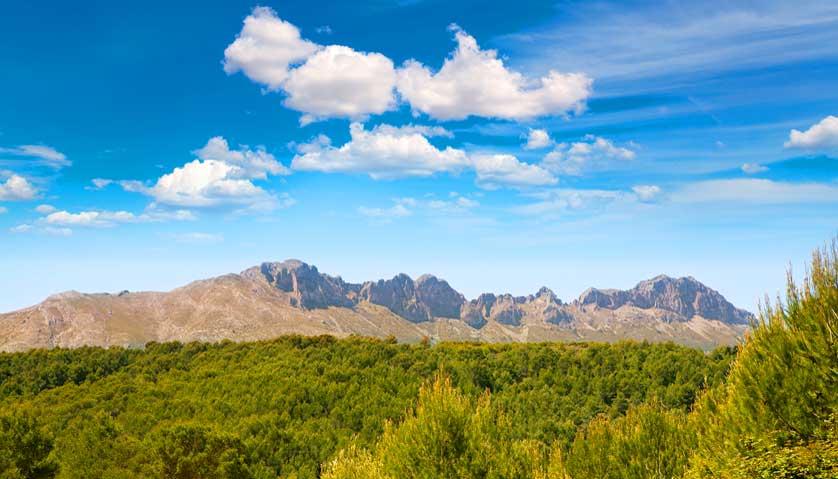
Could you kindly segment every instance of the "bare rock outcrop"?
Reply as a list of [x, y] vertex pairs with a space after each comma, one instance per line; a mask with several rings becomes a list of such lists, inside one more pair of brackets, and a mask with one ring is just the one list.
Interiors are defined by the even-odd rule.
[[590, 288], [581, 295], [578, 302], [583, 305], [592, 304], [602, 308], [615, 309], [625, 305], [630, 305], [643, 309], [650, 309], [654, 308], [675, 313], [685, 320], [698, 316], [706, 319], [717, 320], [732, 324], [748, 324], [752, 317], [751, 313], [737, 308], [730, 303], [719, 293], [701, 283], [692, 277], [672, 278], [664, 274], [648, 280], [642, 281], [630, 290], [605, 290]]
[[331, 306], [340, 307], [351, 307], [353, 303], [347, 296], [348, 287], [340, 277], [334, 277], [320, 273], [317, 268], [300, 261], [291, 259], [281, 262], [264, 262], [258, 268], [252, 268], [243, 272], [243, 276], [250, 277], [262, 275], [267, 282], [278, 289], [293, 294], [292, 306], [298, 306], [306, 309], [327, 308]]

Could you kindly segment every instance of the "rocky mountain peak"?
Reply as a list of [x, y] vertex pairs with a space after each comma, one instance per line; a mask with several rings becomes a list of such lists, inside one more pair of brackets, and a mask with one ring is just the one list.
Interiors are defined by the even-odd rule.
[[[167, 293], [84, 294], [72, 291], [52, 296], [40, 305], [0, 316], [0, 350], [92, 344], [101, 345], [137, 345], [153, 340], [205, 340], [270, 338], [280, 334], [371, 334], [383, 337], [391, 334], [416, 339], [429, 334], [451, 339], [502, 341], [609, 339], [633, 338], [677, 341], [709, 347], [722, 343], [731, 345], [746, 329], [752, 315], [731, 305], [718, 293], [691, 277], [675, 278], [662, 275], [640, 282], [630, 290], [589, 289], [571, 304], [565, 304], [546, 286], [527, 296], [485, 293], [470, 301], [441, 278], [426, 273], [415, 280], [403, 273], [388, 279], [355, 284], [321, 272], [314, 266], [294, 259], [263, 263], [241, 272], [197, 281]], [[658, 328], [660, 322], [670, 323], [668, 328]]]
[[298, 260], [291, 259], [281, 262], [263, 262], [258, 268], [251, 268], [241, 274], [247, 277], [255, 277], [260, 275], [271, 285], [282, 291], [292, 293], [292, 306], [298, 306], [306, 309], [325, 308], [332, 306], [350, 307], [353, 303], [347, 296], [347, 286], [341, 278], [322, 274], [313, 266]]
[[660, 275], [651, 279], [639, 282], [635, 287], [629, 290], [605, 290], [590, 288], [581, 295], [577, 302], [583, 305], [592, 304], [602, 308], [615, 309], [625, 305], [630, 305], [643, 309], [655, 308], [675, 313], [686, 320], [695, 316], [737, 324], [748, 324], [752, 315], [746, 311], [736, 308], [719, 293], [711, 289], [692, 277], [673, 278], [665, 275]]

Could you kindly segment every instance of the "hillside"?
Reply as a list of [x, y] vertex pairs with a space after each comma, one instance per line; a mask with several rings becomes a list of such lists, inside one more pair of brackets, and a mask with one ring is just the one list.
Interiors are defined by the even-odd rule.
[[414, 280], [402, 273], [391, 279], [355, 284], [319, 272], [317, 268], [294, 259], [278, 263], [264, 263], [241, 272], [198, 281], [166, 293], [156, 292], [86, 294], [67, 292], [51, 296], [38, 305], [0, 316], [0, 350], [17, 351], [39, 348], [94, 346], [141, 346], [150, 341], [247, 341], [269, 339], [285, 334], [390, 337], [407, 342], [417, 342], [426, 336], [436, 341], [462, 340], [496, 342], [569, 341], [614, 341], [622, 339], [670, 341], [706, 349], [737, 343], [748, 326], [751, 314], [732, 305], [723, 296], [692, 278], [655, 277], [629, 290], [588, 289], [575, 301], [565, 303], [546, 287], [529, 296], [485, 293], [470, 301], [443, 280], [428, 274]]

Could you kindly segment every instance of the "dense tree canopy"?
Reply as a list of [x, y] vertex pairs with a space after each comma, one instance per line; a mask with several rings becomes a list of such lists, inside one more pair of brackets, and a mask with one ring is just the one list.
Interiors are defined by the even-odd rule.
[[[686, 412], [703, 386], [721, 383], [734, 353], [725, 347], [711, 354], [671, 344], [620, 343], [616, 344], [561, 344], [501, 345], [452, 343], [408, 345], [371, 339], [290, 336], [267, 342], [206, 344], [150, 344], [143, 350], [85, 348], [0, 355], [0, 409], [7, 414], [26, 409], [54, 444], [51, 455], [62, 477], [191, 477], [224, 477], [225, 471], [239, 468], [256, 477], [296, 476], [316, 477], [324, 463], [349, 444], [368, 448], [381, 436], [386, 421], [398, 421], [415, 402], [421, 385], [441, 371], [450, 378], [451, 384], [470, 399], [491, 392], [493, 404], [506, 412], [505, 432], [511, 439], [570, 445], [579, 427], [597, 416], [620, 417], [631, 407], [653, 398], [664, 406]], [[193, 463], [203, 457], [217, 460], [197, 472]], [[178, 460], [167, 452], [175, 449]]]

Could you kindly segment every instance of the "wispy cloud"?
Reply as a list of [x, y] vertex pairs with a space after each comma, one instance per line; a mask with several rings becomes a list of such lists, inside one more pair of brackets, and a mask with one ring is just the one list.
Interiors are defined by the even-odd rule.
[[757, 163], [744, 163], [741, 167], [741, 171], [747, 174], [755, 174], [768, 171], [768, 167]]
[[8, 148], [0, 147], [0, 154], [5, 154], [28, 158], [35, 162], [55, 169], [59, 169], [65, 167], [70, 166], [71, 162], [67, 159], [66, 155], [49, 146], [43, 145], [23, 145], [13, 148]]
[[836, 58], [838, 51], [833, 47], [838, 41], [838, 3], [813, 0], [790, 2], [775, 0], [756, 2], [728, 2], [714, 0], [709, 2], [691, 3], [677, 2], [667, 3], [653, 2], [644, 7], [633, 4], [574, 3], [565, 5], [563, 19], [549, 26], [506, 36], [499, 40], [521, 55], [529, 55], [525, 63], [535, 71], [545, 65], [571, 65], [594, 76], [597, 80], [638, 79], [688, 74], [704, 74], [726, 70], [761, 67], [822, 58]]
[[670, 195], [671, 200], [677, 203], [735, 203], [768, 204], [823, 203], [838, 203], [838, 185], [821, 183], [797, 183], [774, 181], [766, 179], [758, 179], [749, 178], [741, 179], [710, 180], [688, 184]]

